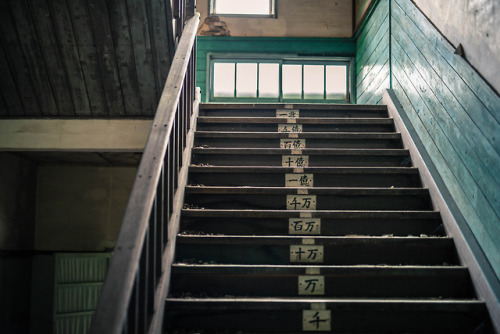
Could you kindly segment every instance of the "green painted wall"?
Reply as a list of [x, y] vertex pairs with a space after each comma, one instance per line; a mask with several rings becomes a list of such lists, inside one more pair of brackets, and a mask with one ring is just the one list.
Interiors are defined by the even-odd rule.
[[357, 38], [357, 103], [379, 103], [383, 90], [391, 86], [412, 123], [452, 197], [498, 277], [500, 278], [500, 175], [500, 98], [463, 57], [454, 54], [455, 49], [411, 1], [404, 0], [380, 0]]
[[381, 0], [376, 5], [371, 13], [367, 22], [361, 29], [356, 40], [356, 101], [360, 104], [382, 104], [382, 92], [390, 86], [389, 27], [389, 0]]
[[496, 273], [500, 278], [500, 180], [500, 142], [498, 136], [500, 132], [500, 98], [462, 57], [454, 54], [454, 47], [446, 40], [411, 2], [404, 0], [392, 0], [391, 31], [393, 88], [452, 196], [466, 220]]
[[351, 57], [355, 55], [356, 44], [352, 39], [334, 38], [295, 38], [261, 37], [225, 37], [197, 36], [197, 86], [201, 88], [202, 92], [202, 101], [206, 101], [207, 59], [207, 53], [214, 53], [263, 54], [279, 54], [320, 57], [334, 57], [338, 56], [347, 57]]

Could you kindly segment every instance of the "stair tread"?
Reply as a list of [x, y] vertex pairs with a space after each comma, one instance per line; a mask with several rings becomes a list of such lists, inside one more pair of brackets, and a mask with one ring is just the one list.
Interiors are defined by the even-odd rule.
[[[349, 174], [359, 174], [363, 173], [378, 174], [418, 174], [418, 168], [412, 167], [302, 167], [303, 173], [326, 173]], [[227, 173], [225, 172], [240, 173], [254, 172], [263, 173], [293, 173], [298, 169], [293, 167], [269, 166], [259, 166], [255, 167], [249, 166], [204, 166], [190, 165], [190, 172]]]
[[332, 195], [340, 194], [349, 195], [393, 195], [428, 195], [428, 189], [424, 188], [376, 188], [372, 187], [368, 188], [360, 187], [265, 187], [243, 186], [185, 186], [186, 193], [199, 193], [222, 194], [284, 194], [297, 195], [297, 192], [301, 190], [308, 190], [306, 195], [325, 194]]
[[260, 217], [264, 216], [269, 217], [300, 217], [301, 214], [308, 213], [314, 218], [316, 217], [321, 218], [334, 217], [338, 218], [345, 217], [368, 217], [372, 216], [385, 217], [408, 217], [439, 218], [441, 214], [437, 211], [425, 210], [340, 210], [313, 210], [309, 211], [305, 210], [268, 210], [236, 209], [210, 209], [186, 208], [181, 211], [183, 215], [210, 217], [217, 216], [230, 217], [234, 216], [241, 217]]
[[262, 117], [243, 117], [209, 116], [198, 116], [198, 123], [236, 123], [240, 124], [244, 123], [249, 124], [249, 123], [258, 124], [328, 124], [393, 124], [393, 119], [388, 117], [374, 118], [357, 118], [353, 117], [349, 118], [341, 117], [317, 117], [297, 118], [293, 118], [293, 123], [290, 123], [290, 118]]
[[342, 148], [343, 149], [336, 148], [329, 149], [319, 148], [306, 148], [297, 150], [276, 148], [198, 148], [196, 147], [192, 149], [194, 154], [262, 154], [289, 155], [293, 154], [297, 151], [301, 151], [302, 155], [312, 154], [317, 155], [385, 155], [409, 155], [409, 151], [406, 149], [379, 149], [375, 148], [369, 149], [358, 149], [352, 148], [348, 149]]
[[485, 306], [485, 302], [477, 299], [442, 299], [418, 298], [412, 299], [390, 298], [315, 298], [308, 297], [304, 298], [300, 297], [279, 298], [273, 297], [252, 298], [244, 297], [222, 297], [216, 298], [212, 297], [210, 298], [167, 298], [167, 302], [172, 303], [198, 304], [200, 308], [204, 303], [208, 307], [217, 307], [213, 304], [225, 305], [242, 309], [261, 308], [263, 303], [270, 308], [276, 308], [282, 310], [287, 310], [299, 308], [304, 309], [310, 308], [310, 303], [322, 303], [326, 304], [327, 308], [338, 306], [345, 310], [345, 306], [364, 306], [378, 310], [381, 305], [392, 307], [398, 311], [405, 311], [414, 310], [420, 307], [431, 308], [435, 310], [442, 309], [442, 307], [454, 306], [458, 308], [473, 306], [481, 308]]
[[370, 242], [375, 243], [385, 242], [402, 243], [417, 242], [415, 243], [425, 242], [448, 243], [453, 241], [452, 237], [444, 236], [428, 236], [424, 237], [408, 236], [364, 236], [360, 235], [350, 236], [294, 236], [290, 235], [286, 236], [278, 235], [279, 236], [241, 235], [210, 235], [188, 234], [179, 234], [177, 237], [179, 243], [209, 243], [219, 241], [228, 244], [236, 244], [240, 245], [253, 244], [257, 242], [261, 244], [282, 245], [296, 244], [298, 242], [305, 245], [304, 240], [311, 240], [316, 243], [311, 245], [332, 244], [365, 244]]
[[352, 111], [360, 110], [387, 111], [387, 106], [383, 105], [355, 104], [344, 104], [340, 103], [336, 104], [320, 103], [309, 104], [297, 103], [293, 104], [273, 103], [260, 103], [254, 104], [248, 103], [244, 104], [238, 103], [200, 103], [200, 109], [205, 110], [227, 109], [248, 110], [271, 109], [288, 109], [311, 110], [333, 110], [331, 111], [340, 110], [354, 110]]
[[269, 138], [290, 138], [292, 134], [294, 138], [298, 138], [313, 139], [317, 138], [322, 139], [401, 139], [401, 134], [394, 132], [381, 133], [379, 132], [302, 132], [298, 133], [282, 132], [242, 132], [220, 131], [197, 131], [195, 134], [196, 137], [213, 138], [256, 138], [260, 139]]

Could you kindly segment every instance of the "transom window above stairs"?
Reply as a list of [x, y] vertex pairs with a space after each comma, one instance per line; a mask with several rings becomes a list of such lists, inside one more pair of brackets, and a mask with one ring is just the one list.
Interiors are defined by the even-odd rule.
[[276, 14], [275, 5], [276, 7], [275, 0], [254, 0], [250, 1], [246, 0], [211, 0], [210, 3], [211, 10], [210, 11], [211, 15], [236, 16], [271, 17], [275, 17]]
[[281, 58], [267, 59], [215, 58], [210, 59], [210, 101], [217, 102], [313, 102], [346, 103], [350, 102], [350, 64], [349, 59], [305, 59], [295, 58], [285, 59]]

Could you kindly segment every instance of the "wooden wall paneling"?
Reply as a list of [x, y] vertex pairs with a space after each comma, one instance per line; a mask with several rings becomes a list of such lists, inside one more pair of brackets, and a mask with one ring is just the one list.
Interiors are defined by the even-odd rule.
[[[413, 66], [417, 68], [422, 76], [429, 85], [428, 92], [436, 95], [429, 103], [437, 101], [432, 109], [436, 119], [459, 152], [467, 167], [497, 213], [500, 217], [500, 181], [497, 177], [500, 173], [500, 156], [494, 149], [485, 136], [481, 134], [477, 126], [469, 117], [466, 109], [461, 106], [456, 99], [452, 89], [442, 82], [443, 67], [434, 67], [426, 61], [432, 52], [425, 40], [421, 40], [421, 36], [412, 36], [411, 41], [395, 18], [393, 25], [394, 29], [394, 36], [400, 40], [393, 46], [401, 53], [405, 52], [412, 55]], [[418, 43], [419, 49], [414, 43]], [[401, 45], [406, 49], [402, 50]]]
[[414, 23], [417, 29], [429, 39], [429, 43], [434, 46], [437, 51], [456, 72], [458, 76], [470, 89], [490, 112], [495, 119], [500, 122], [500, 97], [474, 69], [465, 59], [454, 54], [455, 49], [435, 28], [415, 6], [411, 3], [404, 1], [397, 0], [395, 9], [401, 8], [405, 14], [409, 16]]
[[[500, 127], [500, 124], [493, 115], [500, 112], [499, 104], [495, 108], [496, 112], [492, 112], [488, 110], [466, 83], [468, 78], [463, 78], [459, 76], [453, 67], [441, 56], [437, 56], [431, 53], [426, 55], [429, 63], [432, 66], [440, 73], [442, 82], [449, 87], [456, 101], [458, 101], [480, 132], [482, 132], [486, 139], [494, 148], [500, 154], [500, 141], [496, 140], [497, 135], [497, 131]], [[394, 8], [395, 20], [399, 18], [399, 22], [404, 21], [402, 24], [407, 24], [408, 27], [418, 29], [418, 28], [402, 9], [397, 4]], [[415, 39], [421, 40], [421, 45], [429, 45], [429, 43], [417, 30], [411, 37], [412, 41]], [[451, 107], [449, 112], [454, 118], [456, 113]], [[430, 48], [433, 53], [436, 53], [435, 47]]]
[[[357, 44], [356, 62], [360, 64], [360, 65], [364, 65], [371, 56], [373, 52], [377, 50], [380, 43], [387, 44], [388, 40], [383, 39], [387, 36], [389, 28], [389, 14], [386, 15], [380, 15], [380, 17], [377, 15], [372, 16], [370, 20], [374, 20], [381, 19], [373, 26], [373, 31], [365, 31], [364, 29], [360, 36], [361, 37], [365, 37], [361, 43], [358, 39]], [[357, 75], [364, 66], [357, 66]]]
[[123, 96], [121, 88], [121, 82], [116, 60], [115, 50], [110, 26], [107, 6], [106, 2], [99, 0], [88, 0], [89, 15], [97, 51], [98, 57], [108, 109], [108, 116], [113, 117], [125, 115]]
[[370, 38], [368, 36], [371, 32], [376, 31], [374, 27], [378, 23], [382, 22], [384, 16], [388, 15], [389, 9], [389, 0], [379, 0], [379, 2], [376, 6], [373, 13], [370, 17], [369, 20], [363, 28], [356, 40], [356, 42], [359, 49], [365, 42], [366, 38]]
[[387, 21], [388, 23], [388, 17], [386, 22], [381, 22], [379, 31], [376, 36], [374, 36], [368, 44], [364, 54], [357, 54], [356, 61], [356, 76], [358, 79], [358, 81], [362, 81], [371, 71], [373, 66], [381, 55], [383, 53], [386, 59], [390, 58], [389, 57], [388, 42], [389, 31]]
[[55, 29], [57, 39], [59, 42], [63, 63], [69, 82], [68, 90], [72, 97], [74, 105], [74, 114], [78, 116], [89, 116], [91, 109], [85, 79], [82, 70], [79, 53], [75, 37], [72, 20], [66, 0], [49, 0], [49, 2]]
[[41, 115], [58, 115], [57, 106], [55, 102], [54, 95], [42, 55], [38, 38], [34, 30], [30, 11], [26, 0], [10, 0], [10, 5], [15, 25], [17, 30], [21, 48], [26, 59], [34, 89], [38, 99]]
[[[383, 66], [387, 62], [389, 58], [389, 47], [388, 43], [381, 43], [378, 49], [373, 53], [373, 57], [366, 62], [357, 76], [357, 82], [356, 84], [358, 97], [364, 93], [364, 89], [370, 84], [379, 73], [380, 69], [377, 72], [377, 67]], [[385, 38], [389, 38], [388, 33]]]
[[46, 67], [51, 87], [54, 93], [53, 95], [56, 103], [58, 112], [52, 115], [74, 115], [75, 112], [72, 97], [68, 89], [70, 87], [60, 50], [60, 44], [56, 39], [56, 35], [52, 20], [52, 16], [48, 5], [47, 0], [31, 0], [29, 3], [31, 13], [32, 13], [33, 26], [40, 42], [41, 51], [45, 67]]
[[139, 83], [139, 92], [142, 108], [142, 114], [146, 116], [154, 115], [158, 103], [154, 71], [153, 66], [151, 43], [150, 35], [148, 26], [150, 23], [148, 19], [144, 0], [127, 0], [128, 9], [132, 40], [134, 47], [133, 51], [137, 68], [137, 72]]
[[150, 30], [154, 69], [157, 91], [157, 100], [159, 100], [169, 72], [171, 60], [175, 51], [174, 49], [170, 50], [169, 47], [169, 30], [168, 25], [172, 23], [168, 21], [166, 9], [168, 1], [162, 0], [146, 0], [146, 5]]
[[70, 11], [73, 26], [84, 78], [86, 85], [91, 113], [87, 116], [101, 117], [108, 116], [108, 109], [103, 84], [100, 66], [98, 60], [98, 56], [95, 44], [86, 0], [71, 0], [66, 2]]
[[131, 116], [141, 115], [142, 108], [139, 93], [139, 84], [138, 80], [137, 69], [133, 52], [134, 47], [132, 43], [131, 36], [127, 5], [123, 0], [107, 0], [111, 30], [113, 38], [117, 64], [121, 82], [121, 88], [123, 93], [124, 107], [126, 115]]
[[[372, 93], [367, 99], [365, 103], [373, 105], [378, 104], [382, 104], [383, 91], [390, 86], [390, 76], [388, 72], [385, 72], [381, 79], [383, 78], [383, 81], [382, 81], [379, 86], [381, 88], [377, 90]], [[390, 69], [389, 64], [387, 64], [387, 71]]]
[[[412, 124], [418, 133], [421, 140], [432, 159], [440, 175], [448, 188], [449, 192], [453, 195], [457, 205], [461, 206], [465, 197], [459, 181], [453, 173], [445, 157], [437, 147], [431, 134], [428, 133], [426, 128], [418, 116], [420, 112], [418, 98], [414, 98], [417, 94], [412, 86], [408, 86], [410, 83], [408, 78], [404, 75], [395, 75], [393, 79], [393, 86], [399, 100], [405, 107], [406, 113]], [[500, 253], [498, 249], [498, 245], [483, 225], [481, 220], [475, 211], [468, 206], [464, 206], [461, 212], [469, 224], [474, 234], [484, 251], [488, 259], [492, 263], [500, 263]], [[396, 59], [393, 63], [395, 72], [402, 73], [402, 66]], [[494, 268], [498, 276], [500, 276], [500, 268]]]
[[4, 103], [4, 109], [0, 113], [0, 115], [5, 116], [20, 116], [24, 114], [21, 98], [18, 92], [18, 87], [17, 87], [11, 72], [9, 65], [2, 43], [0, 43], [0, 94], [2, 94]]
[[25, 115], [35, 116], [41, 114], [40, 108], [35, 91], [31, 74], [28, 69], [28, 65], [22, 49], [20, 43], [17, 30], [14, 23], [9, 4], [7, 1], [0, 1], [0, 27], [2, 31], [0, 36], [14, 79], [16, 82], [22, 101]]
[[378, 71], [379, 72], [375, 71], [375, 76], [373, 80], [369, 81], [365, 87], [359, 87], [365, 89], [359, 89], [363, 92], [358, 93], [357, 103], [362, 104], [369, 104], [368, 100], [369, 101], [374, 94], [376, 100], [379, 100], [382, 95], [384, 89], [388, 88], [388, 86], [384, 86], [384, 83], [389, 82], [386, 80], [389, 76], [389, 62], [387, 59], [384, 64], [378, 66]]
[[[495, 178], [490, 176], [485, 167], [480, 163], [481, 159], [476, 155], [475, 150], [463, 137], [458, 129], [453, 130], [454, 124], [447, 124], [441, 118], [448, 113], [439, 102], [438, 95], [434, 95], [432, 89], [433, 84], [427, 82], [410, 59], [405, 53], [398, 42], [394, 41], [393, 45], [394, 51], [394, 59], [398, 61], [402, 70], [411, 81], [412, 88], [416, 90], [421, 108], [419, 114], [440, 151], [445, 155], [451, 170], [459, 181], [465, 196], [482, 220], [487, 230], [494, 235], [500, 235], [500, 226], [496, 223], [500, 219], [490, 202], [498, 196], [494, 188], [498, 189]], [[400, 82], [402, 75], [399, 71]]]

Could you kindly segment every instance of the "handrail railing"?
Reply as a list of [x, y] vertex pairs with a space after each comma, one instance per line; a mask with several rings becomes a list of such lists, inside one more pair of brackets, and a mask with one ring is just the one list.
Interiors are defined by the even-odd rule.
[[176, 235], [178, 230], [180, 210], [182, 206], [183, 189], [180, 185], [185, 182], [186, 160], [189, 156], [183, 149], [189, 147], [188, 136], [194, 123], [193, 113], [198, 109], [195, 103], [195, 40], [199, 19], [199, 13], [187, 22], [175, 54], [138, 170], [115, 247], [114, 253], [91, 326], [90, 333], [96, 334], [131, 333], [161, 333], [164, 305], [169, 286], [170, 267], [172, 262]]

